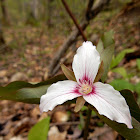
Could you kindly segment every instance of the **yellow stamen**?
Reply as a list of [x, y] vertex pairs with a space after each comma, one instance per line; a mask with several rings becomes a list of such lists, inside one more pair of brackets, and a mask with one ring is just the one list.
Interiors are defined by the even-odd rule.
[[82, 85], [79, 91], [80, 91], [80, 93], [88, 94], [89, 93], [93, 90], [92, 89], [91, 85], [87, 84], [82, 84]]

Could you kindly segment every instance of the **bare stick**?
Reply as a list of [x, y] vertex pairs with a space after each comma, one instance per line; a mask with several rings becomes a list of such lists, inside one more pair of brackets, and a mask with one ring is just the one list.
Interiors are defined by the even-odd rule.
[[66, 2], [64, 1], [66, 0], [62, 0], [62, 2], [66, 10], [72, 19], [76, 26], [82, 36], [84, 41], [87, 41], [87, 39], [84, 34], [83, 31], [79, 25], [76, 19], [69, 8]]

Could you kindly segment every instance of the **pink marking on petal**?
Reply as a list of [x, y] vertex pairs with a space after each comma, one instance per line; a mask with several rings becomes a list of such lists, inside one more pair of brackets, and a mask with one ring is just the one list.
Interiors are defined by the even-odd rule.
[[90, 86], [91, 84], [92, 86], [91, 79], [89, 79], [89, 78], [85, 73], [84, 75], [81, 80], [80, 78], [79, 81], [80, 85], [83, 84], [87, 84], [87, 82]]
[[91, 84], [91, 81], [89, 79], [88, 83]]
[[74, 93], [79, 94], [81, 95], [80, 91], [79, 93], [80, 86], [78, 86], [70, 93]]
[[84, 81], [89, 81], [90, 80], [86, 74], [85, 73], [82, 79], [82, 81], [86, 80]]
[[80, 78], [79, 81], [81, 85], [82, 83], [81, 79]]
[[91, 94], [96, 94], [95, 90], [95, 86], [92, 86], [92, 92], [88, 93]]

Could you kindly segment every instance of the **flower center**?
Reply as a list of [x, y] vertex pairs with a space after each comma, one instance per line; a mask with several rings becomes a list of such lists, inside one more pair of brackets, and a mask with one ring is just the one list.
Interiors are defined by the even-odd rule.
[[83, 83], [85, 84], [82, 84], [79, 90], [79, 92], [83, 94], [87, 94], [91, 92], [92, 90], [92, 86], [87, 83]]

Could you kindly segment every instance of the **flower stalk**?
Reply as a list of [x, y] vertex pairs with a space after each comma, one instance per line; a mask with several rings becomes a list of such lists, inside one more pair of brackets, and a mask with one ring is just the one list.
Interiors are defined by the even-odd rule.
[[84, 140], [87, 140], [88, 139], [89, 129], [90, 120], [92, 111], [90, 108], [88, 108], [87, 113], [86, 121], [85, 122], [84, 135]]
[[[120, 94], [120, 92], [114, 89], [111, 85], [102, 83], [97, 81], [100, 79], [100, 75], [97, 80], [98, 73], [100, 70], [100, 63], [102, 63], [100, 60], [100, 55], [96, 49], [96, 45], [95, 47], [91, 42], [87, 41], [88, 42], [84, 42], [82, 46], [78, 48], [77, 52], [74, 57], [72, 65], [73, 72], [69, 73], [69, 79], [74, 73], [76, 80], [76, 81], [69, 80], [59, 81], [58, 82], [51, 85], [47, 90], [46, 94], [41, 97], [40, 104], [40, 108], [41, 112], [46, 112], [53, 109], [56, 106], [62, 104], [67, 101], [72, 99], [81, 97], [87, 102], [94, 107], [95, 107], [99, 114], [105, 116], [109, 119], [117, 122], [126, 124], [128, 128], [132, 129], [133, 127], [131, 121], [131, 117], [128, 105], [127, 104], [124, 97]], [[75, 110], [79, 110], [79, 108]]]

